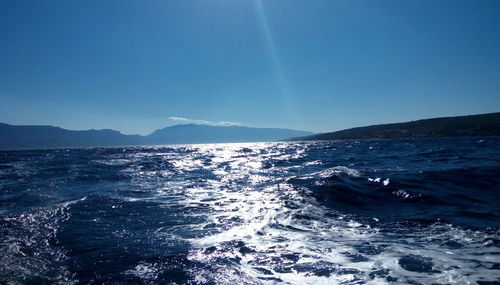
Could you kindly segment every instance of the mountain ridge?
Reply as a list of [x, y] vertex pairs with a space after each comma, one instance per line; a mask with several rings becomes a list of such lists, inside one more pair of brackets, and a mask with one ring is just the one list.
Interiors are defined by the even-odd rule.
[[[170, 144], [183, 143], [206, 143], [229, 142], [246, 142], [269, 141], [275, 141], [289, 138], [289, 135], [294, 134], [305, 133], [312, 134], [312, 132], [301, 131], [278, 128], [255, 128], [243, 126], [214, 126], [194, 124], [181, 124], [157, 130], [145, 137], [152, 142], [158, 141], [161, 142], [166, 142]], [[184, 135], [189, 135], [194, 129], [198, 135], [195, 137], [191, 136], [188, 140]]]
[[382, 124], [365, 126], [318, 134], [307, 136], [290, 138], [286, 141], [333, 140], [364, 139], [414, 138], [449, 137], [472, 136], [500, 136], [500, 112], [472, 115], [448, 117], [443, 117], [424, 119], [406, 122]]
[[0, 149], [26, 149], [49, 148], [82, 147], [98, 147], [151, 145], [172, 144], [209, 143], [272, 141], [282, 140], [291, 137], [312, 134], [312, 132], [273, 128], [257, 128], [238, 126], [215, 126], [190, 124], [169, 126], [155, 131], [146, 136], [134, 135], [127, 135], [112, 129], [69, 130], [55, 126], [43, 125], [11, 125], [0, 122]]

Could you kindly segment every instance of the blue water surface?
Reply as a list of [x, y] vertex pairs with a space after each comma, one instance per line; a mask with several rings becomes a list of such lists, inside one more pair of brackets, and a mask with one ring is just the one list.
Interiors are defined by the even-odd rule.
[[479, 138], [256, 143], [72, 149], [0, 151], [0, 283], [42, 284], [46, 283], [85, 284], [364, 284], [372, 282], [376, 284], [500, 284], [500, 137]]

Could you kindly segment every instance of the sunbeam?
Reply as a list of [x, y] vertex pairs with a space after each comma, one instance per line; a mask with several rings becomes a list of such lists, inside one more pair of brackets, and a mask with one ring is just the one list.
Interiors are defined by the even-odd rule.
[[272, 34], [265, 12], [263, 4], [261, 0], [255, 0], [255, 8], [261, 30], [262, 30], [263, 38], [269, 54], [273, 67], [276, 79], [280, 92], [284, 106], [286, 109], [289, 119], [292, 119], [294, 116], [291, 99], [291, 94], [287, 80], [283, 70], [279, 55], [278, 50], [274, 41]]

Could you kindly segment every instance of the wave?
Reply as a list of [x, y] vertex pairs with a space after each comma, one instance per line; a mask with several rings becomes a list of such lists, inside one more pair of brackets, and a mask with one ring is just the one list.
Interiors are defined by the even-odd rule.
[[[500, 173], [495, 169], [488, 167], [481, 169], [455, 169], [440, 171], [419, 171], [415, 173], [406, 173], [388, 178], [372, 178], [367, 175], [362, 175], [360, 171], [342, 166], [336, 166], [309, 175], [288, 179], [294, 187], [309, 189], [314, 197], [330, 208], [360, 216], [366, 216], [389, 220], [414, 219], [429, 219], [455, 223], [471, 227], [499, 227], [500, 212], [495, 209], [498, 196], [494, 182]], [[480, 190], [475, 196], [468, 195], [470, 187]], [[484, 206], [489, 209], [486, 215], [482, 215]], [[464, 208], [468, 208], [469, 215], [463, 213]]]
[[[486, 138], [480, 145], [474, 140], [455, 139], [443, 141], [425, 140], [398, 140], [289, 143], [226, 144], [160, 147], [110, 148], [7, 152], [1, 152], [0, 199], [3, 207], [0, 213], [0, 249], [3, 254], [0, 258], [0, 282], [77, 283], [276, 284], [333, 284], [398, 283], [405, 284], [497, 282], [500, 271], [496, 257], [500, 243], [498, 198], [500, 145], [496, 139]], [[459, 153], [467, 159], [457, 159]]]
[[5, 216], [0, 218], [0, 232], [1, 230], [0, 247], [2, 254], [0, 257], [0, 280], [9, 280], [13, 282], [28, 283], [32, 283], [63, 282], [67, 284], [73, 284], [77, 282], [73, 277], [66, 264], [67, 258], [64, 251], [58, 245], [57, 233], [61, 225], [70, 218], [69, 209], [71, 206], [85, 200], [85, 197], [81, 199], [64, 202], [54, 206], [35, 209], [17, 216]]

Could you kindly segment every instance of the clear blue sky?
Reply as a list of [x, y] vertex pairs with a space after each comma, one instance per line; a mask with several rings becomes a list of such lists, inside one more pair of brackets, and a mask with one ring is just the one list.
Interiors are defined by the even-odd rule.
[[49, 124], [71, 129], [112, 128], [127, 133], [146, 134], [157, 128], [190, 121], [181, 118], [217, 123], [230, 122], [259, 127], [282, 127], [320, 132], [370, 124], [403, 121], [440, 116], [473, 114], [500, 111], [500, 1], [496, 0], [419, 0], [395, 1], [317, 0], [204, 0], [112, 1], [108, 0], [84, 1], [0, 1], [0, 122], [15, 124]]

